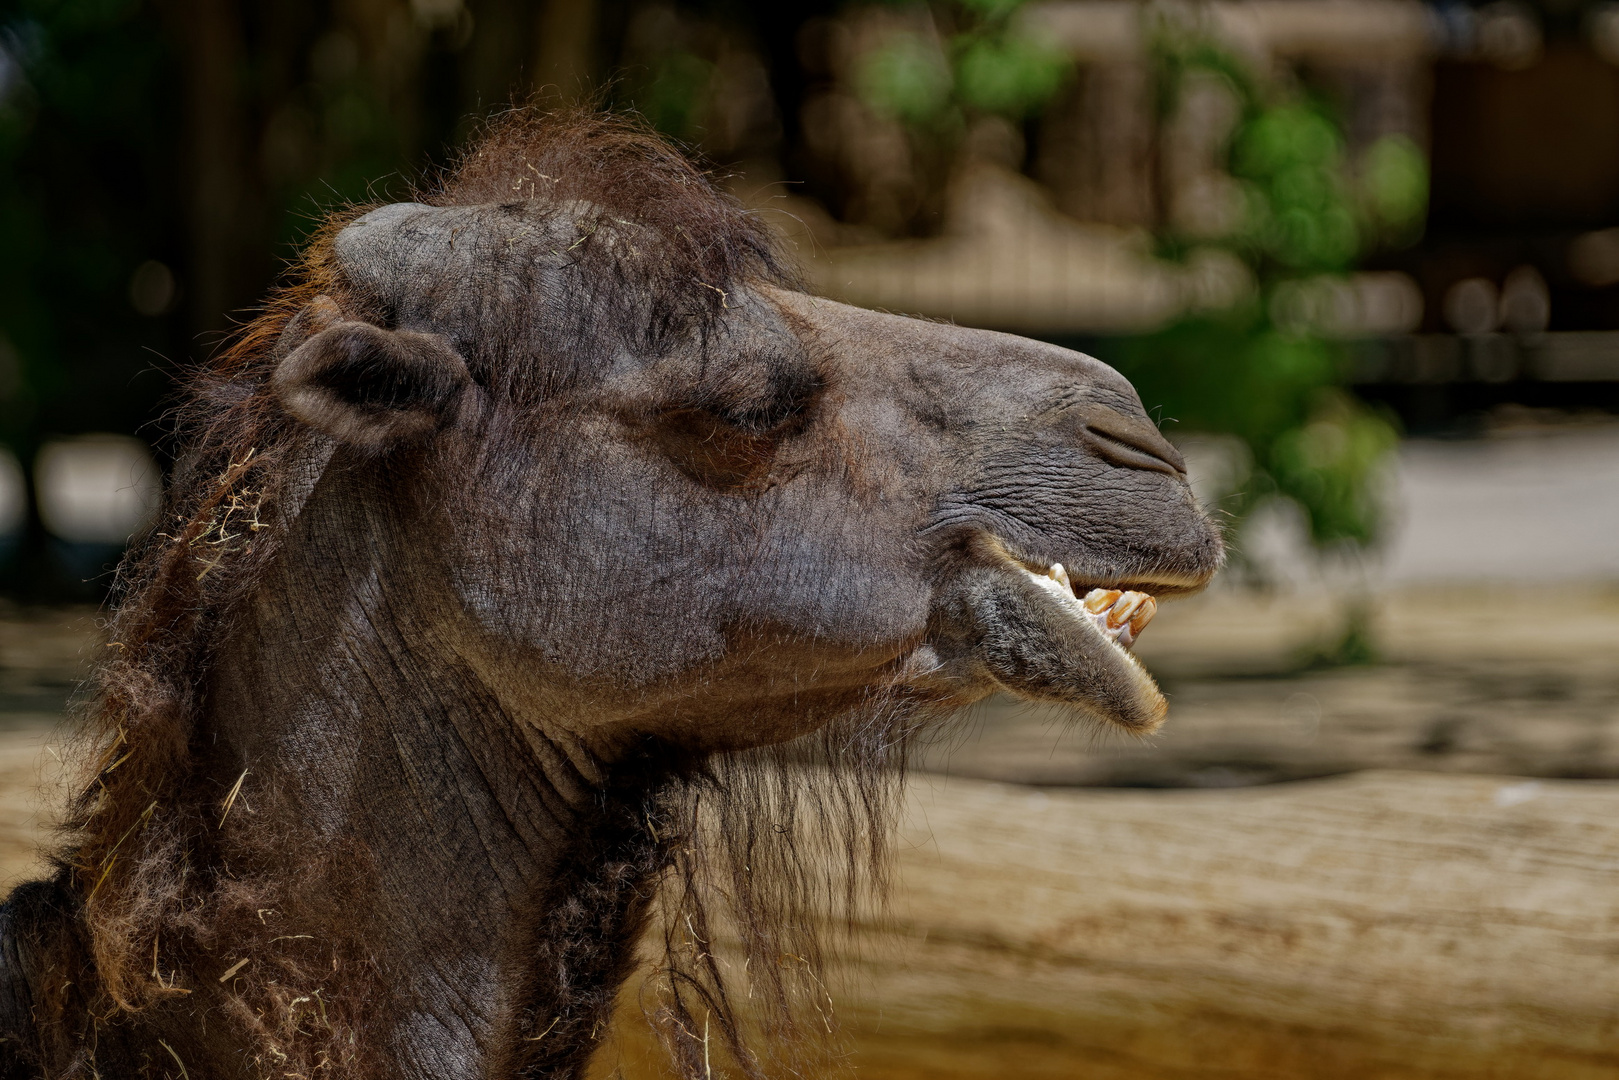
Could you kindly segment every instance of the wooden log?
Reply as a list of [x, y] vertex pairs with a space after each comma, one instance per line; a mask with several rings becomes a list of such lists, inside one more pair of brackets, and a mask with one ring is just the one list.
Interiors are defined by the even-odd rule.
[[[1052, 791], [977, 781], [918, 778], [907, 812], [890, 926], [864, 926], [831, 983], [858, 1075], [869, 1080], [1168, 1080], [1461, 1080], [1595, 1080], [1619, 1073], [1619, 784], [1376, 772], [1329, 780], [1231, 791]], [[637, 1010], [629, 1008], [593, 1075], [657, 1076]]]
[[862, 1076], [886, 1080], [997, 1077], [1176, 1078], [1612, 1078], [1619, 1068], [1619, 784], [1379, 772], [1325, 781], [1224, 792], [1046, 791], [972, 781], [920, 782], [910, 805], [894, 916], [902, 933], [897, 947], [869, 940], [866, 961], [848, 963], [843, 973], [855, 990], [842, 1005]]

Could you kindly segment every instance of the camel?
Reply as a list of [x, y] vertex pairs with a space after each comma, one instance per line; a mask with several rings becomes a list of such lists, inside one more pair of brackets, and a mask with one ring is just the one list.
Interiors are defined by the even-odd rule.
[[[1122, 377], [1096, 359], [1032, 340], [851, 308], [800, 292], [762, 225], [681, 154], [627, 120], [515, 112], [492, 125], [473, 150], [416, 201], [339, 212], [310, 243], [290, 282], [185, 389], [178, 458], [159, 522], [128, 558], [85, 720], [84, 768], [52, 878], [19, 886], [0, 912], [0, 1077], [574, 1078], [583, 1075], [644, 938], [663, 932], [663, 991], [646, 1008], [683, 1076], [709, 1076], [721, 1051], [742, 1075], [767, 1075], [819, 963], [812, 912], [838, 886], [837, 859], [875, 881], [906, 740], [949, 712], [999, 690], [1068, 707], [1086, 721], [1144, 734], [1162, 722], [1165, 700], [1127, 647], [1162, 598], [1201, 589], [1222, 562], [1222, 539], [1189, 490], [1183, 462]], [[706, 945], [722, 920], [744, 944], [741, 965], [716, 960]], [[764, 1020], [739, 1019], [740, 985]]]

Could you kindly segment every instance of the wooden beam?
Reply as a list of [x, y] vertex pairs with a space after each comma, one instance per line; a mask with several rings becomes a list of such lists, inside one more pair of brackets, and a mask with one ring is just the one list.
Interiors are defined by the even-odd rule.
[[[839, 966], [839, 1011], [861, 1078], [880, 1080], [1239, 1078], [1243, 1080], [1416, 1080], [1420, 1078], [1611, 1078], [1619, 1069], [1619, 784], [1373, 771], [1331, 780], [1228, 791], [1045, 790], [975, 781], [919, 778], [907, 812], [890, 930], [863, 928], [854, 959]], [[646, 1053], [608, 1053], [597, 1075], [623, 1060], [626, 1076], [649, 1075]]]

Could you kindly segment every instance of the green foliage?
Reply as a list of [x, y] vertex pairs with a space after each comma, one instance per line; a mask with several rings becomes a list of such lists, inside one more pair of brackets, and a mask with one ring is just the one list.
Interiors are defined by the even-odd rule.
[[1307, 417], [1311, 395], [1336, 376], [1337, 353], [1327, 343], [1313, 338], [1288, 335], [1272, 327], [1258, 304], [1250, 303], [1233, 310], [1181, 320], [1159, 332], [1126, 340], [1116, 361], [1149, 404], [1162, 408], [1164, 420], [1177, 422], [1177, 429], [1235, 434], [1256, 451], [1255, 460], [1265, 461], [1270, 447], [1286, 432], [1301, 425]]
[[1024, 0], [961, 0], [961, 7], [987, 20], [1003, 19], [1008, 16], [1016, 9], [1021, 6]]
[[953, 4], [940, 4], [934, 23], [957, 28], [946, 43], [918, 33], [898, 33], [864, 57], [855, 88], [868, 107], [922, 132], [960, 132], [963, 113], [986, 113], [1018, 121], [1037, 111], [1056, 93], [1072, 72], [1072, 60], [1063, 52], [1018, 32], [1011, 18], [1025, 0], [960, 0]]
[[635, 89], [632, 97], [636, 107], [655, 128], [671, 137], [687, 142], [696, 142], [702, 133], [702, 113], [708, 90], [715, 73], [714, 65], [693, 53], [683, 50], [673, 50], [657, 59], [649, 79]]
[[1398, 135], [1380, 137], [1368, 150], [1362, 163], [1361, 184], [1367, 204], [1369, 219], [1382, 228], [1394, 243], [1411, 243], [1420, 234], [1428, 203], [1428, 168], [1422, 152], [1408, 137]]
[[1243, 232], [1231, 239], [1265, 270], [1264, 262], [1273, 262], [1287, 272], [1335, 272], [1347, 269], [1360, 249], [1360, 233], [1343, 175], [1342, 146], [1337, 128], [1319, 108], [1298, 102], [1255, 109], [1234, 135], [1228, 165], [1233, 176], [1246, 182], [1247, 212]]
[[[1340, 389], [1344, 362], [1341, 343], [1296, 317], [1279, 326], [1274, 314], [1327, 277], [1346, 274], [1366, 250], [1378, 244], [1411, 242], [1420, 232], [1427, 202], [1427, 169], [1420, 150], [1406, 138], [1390, 137], [1375, 143], [1352, 171], [1339, 125], [1322, 101], [1265, 87], [1235, 55], [1194, 29], [1163, 16], [1149, 25], [1161, 117], [1175, 112], [1190, 76], [1218, 79], [1236, 99], [1239, 116], [1226, 148], [1225, 166], [1242, 204], [1227, 235], [1212, 237], [1160, 232], [1159, 251], [1168, 259], [1184, 258], [1201, 246], [1223, 247], [1246, 263], [1257, 288], [1231, 310], [1191, 315], [1160, 331], [1122, 342], [1116, 360], [1147, 402], [1186, 430], [1232, 434], [1244, 442], [1254, 467], [1223, 508], [1239, 520], [1268, 496], [1283, 495], [1303, 507], [1316, 543], [1365, 543], [1375, 538], [1378, 522], [1374, 490], [1379, 464], [1396, 440], [1393, 423]], [[1023, 0], [954, 0], [931, 8], [935, 28], [955, 28], [945, 41], [918, 32], [898, 33], [865, 57], [856, 89], [869, 108], [905, 123], [916, 136], [948, 141], [964, 129], [963, 118], [977, 111], [1019, 121], [1043, 107], [1071, 75], [1068, 57], [1017, 32], [1013, 17]]]
[[1391, 421], [1338, 388], [1342, 359], [1338, 344], [1313, 336], [1287, 333], [1274, 327], [1257, 301], [1227, 312], [1184, 319], [1159, 332], [1126, 340], [1115, 360], [1146, 401], [1181, 431], [1215, 432], [1237, 436], [1249, 450], [1253, 470], [1221, 508], [1239, 521], [1266, 498], [1277, 494], [1295, 500], [1305, 512], [1313, 540], [1323, 544], [1346, 541], [1363, 544], [1375, 538], [1380, 520], [1375, 485], [1381, 463], [1398, 438]]
[[983, 111], [1018, 119], [1037, 110], [1056, 93], [1071, 71], [1071, 62], [1061, 53], [1026, 39], [1010, 36], [996, 38], [966, 35], [958, 43], [955, 66], [957, 91], [963, 101]]
[[903, 34], [865, 56], [858, 74], [856, 90], [867, 104], [880, 113], [916, 127], [932, 126], [950, 104], [954, 77], [945, 58], [933, 45], [916, 34]]
[[1256, 284], [1254, 295], [1231, 312], [1195, 315], [1122, 344], [1120, 365], [1148, 403], [1181, 423], [1180, 430], [1230, 433], [1246, 444], [1253, 469], [1222, 507], [1239, 521], [1265, 498], [1280, 494], [1303, 508], [1316, 544], [1365, 543], [1376, 538], [1379, 522], [1376, 488], [1380, 465], [1398, 438], [1391, 417], [1370, 409], [1343, 390], [1344, 346], [1322, 328], [1292, 319], [1280, 326], [1274, 316], [1325, 278], [1347, 273], [1364, 252], [1380, 243], [1409, 242], [1420, 232], [1427, 199], [1427, 168], [1419, 150], [1404, 138], [1385, 138], [1372, 146], [1362, 160], [1357, 185], [1346, 157], [1341, 130], [1324, 104], [1299, 94], [1267, 93], [1236, 59], [1207, 41], [1164, 32], [1155, 52], [1163, 112], [1172, 113], [1189, 75], [1214, 76], [1231, 91], [1240, 111], [1226, 149], [1226, 171], [1240, 186], [1243, 208], [1228, 236], [1190, 238], [1167, 231], [1159, 237], [1161, 251], [1173, 258], [1202, 244], [1226, 248], [1247, 262]]
[[1340, 388], [1343, 353], [1338, 343], [1312, 335], [1288, 333], [1273, 326], [1258, 302], [1252, 302], [1232, 311], [1180, 320], [1163, 330], [1123, 341], [1114, 362], [1135, 384], [1142, 398], [1178, 430], [1236, 435], [1248, 449], [1252, 468], [1221, 506], [1237, 522], [1267, 498], [1279, 495], [1293, 500], [1304, 510], [1312, 539], [1319, 544], [1371, 542], [1381, 524], [1376, 486], [1382, 463], [1398, 438], [1391, 418], [1368, 407]]
[[1267, 468], [1279, 491], [1299, 502], [1309, 514], [1313, 536], [1321, 540], [1349, 540], [1365, 544], [1374, 538], [1379, 517], [1373, 487], [1382, 463], [1398, 438], [1390, 424], [1341, 391], [1329, 389], [1318, 392], [1306, 423], [1283, 431], [1271, 444]]

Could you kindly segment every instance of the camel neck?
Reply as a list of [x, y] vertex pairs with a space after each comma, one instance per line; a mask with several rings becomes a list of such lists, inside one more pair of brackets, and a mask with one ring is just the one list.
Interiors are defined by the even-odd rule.
[[[357, 544], [291, 550], [269, 572], [214, 667], [199, 745], [198, 799], [230, 800], [211, 874], [254, 883], [250, 904], [265, 933], [246, 922], [260, 946], [297, 954], [283, 965], [364, 1013], [360, 1043], [378, 1075], [456, 1080], [463, 1077], [574, 1075], [605, 1030], [614, 992], [625, 973], [663, 851], [655, 824], [656, 768], [642, 759], [600, 767], [550, 740], [529, 717], [517, 722], [483, 679], [453, 630], [422, 614], [433, 605], [383, 573], [402, 555]], [[192, 981], [213, 996], [219, 972], [197, 970]]]

